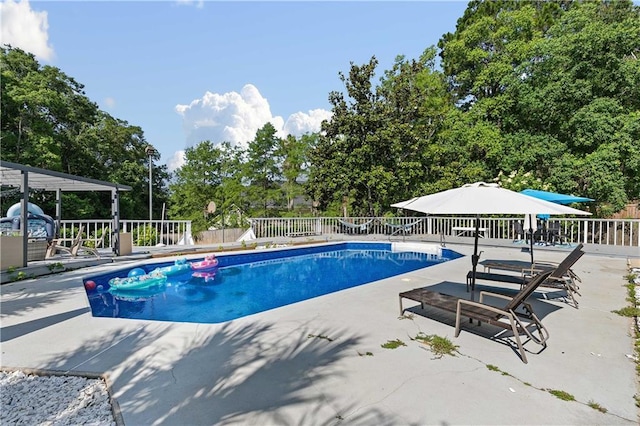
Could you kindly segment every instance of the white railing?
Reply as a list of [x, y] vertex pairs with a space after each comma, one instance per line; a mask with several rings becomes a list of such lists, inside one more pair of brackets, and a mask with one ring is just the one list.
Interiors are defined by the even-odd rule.
[[[137, 246], [155, 246], [159, 244], [172, 245], [184, 244], [191, 236], [191, 221], [175, 220], [152, 221], [146, 220], [121, 220], [119, 233], [131, 233], [133, 244]], [[112, 230], [113, 224], [112, 220], [90, 219], [80, 220], [62, 220], [58, 234], [64, 243], [73, 240], [82, 226], [83, 238], [86, 244], [99, 248], [107, 248], [112, 246]]]
[[[423, 236], [430, 235], [445, 238], [460, 235], [460, 228], [470, 228], [475, 226], [475, 217], [449, 217], [431, 216], [429, 217], [405, 217], [401, 218], [363, 217], [340, 218], [334, 217], [299, 218], [251, 218], [252, 229], [257, 238], [267, 238], [290, 237], [335, 234], [363, 235], [368, 234], [383, 235], [390, 239], [404, 235]], [[559, 235], [566, 241], [572, 243], [584, 243], [632, 247], [640, 247], [640, 219], [604, 219], [562, 218], [558, 217], [549, 219], [549, 225], [553, 222], [559, 225]], [[479, 227], [484, 229], [484, 237], [496, 239], [523, 239], [522, 230], [523, 217], [481, 217]], [[544, 238], [540, 230], [537, 234], [539, 238]]]
[[[442, 238], [457, 236], [460, 228], [472, 228], [475, 220], [473, 217], [450, 217], [432, 216], [430, 217], [405, 217], [401, 218], [363, 217], [340, 218], [336, 217], [264, 218], [251, 218], [252, 230], [257, 238], [286, 238], [336, 234], [351, 235], [374, 235], [393, 240], [409, 235]], [[557, 222], [560, 226], [560, 235], [569, 242], [608, 245], [627, 247], [640, 247], [640, 219], [596, 219], [574, 218], [551, 218], [549, 222]], [[174, 245], [187, 243], [192, 234], [190, 221], [166, 220], [162, 221], [136, 220], [120, 220], [120, 232], [131, 233], [134, 246]], [[111, 235], [112, 222], [108, 220], [62, 220], [59, 235], [64, 241], [72, 241], [77, 234], [79, 227], [83, 226], [83, 237], [88, 243], [101, 248], [111, 247]], [[515, 240], [524, 238], [521, 231], [522, 217], [481, 217], [479, 226], [486, 238]]]

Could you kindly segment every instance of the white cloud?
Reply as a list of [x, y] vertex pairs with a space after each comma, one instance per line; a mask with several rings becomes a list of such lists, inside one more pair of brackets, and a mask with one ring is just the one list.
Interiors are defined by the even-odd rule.
[[0, 43], [7, 44], [24, 50], [33, 54], [39, 59], [50, 61], [54, 58], [54, 52], [53, 48], [48, 41], [48, 15], [46, 11], [37, 12], [31, 9], [30, 5], [28, 0], [22, 0], [18, 2], [11, 0], [6, 0], [0, 4], [0, 20], [2, 23], [0, 33]]
[[185, 150], [181, 150], [176, 152], [167, 160], [166, 164], [169, 171], [171, 172], [177, 169], [182, 167], [185, 163]]
[[272, 116], [267, 99], [263, 97], [255, 86], [247, 83], [242, 89], [240, 93], [232, 92], [221, 94], [206, 92], [202, 98], [193, 100], [189, 105], [177, 105], [174, 110], [183, 117], [183, 128], [186, 134], [186, 147], [191, 147], [206, 139], [217, 145], [225, 141], [247, 148], [248, 142], [255, 138], [256, 131], [269, 121], [276, 127], [278, 137], [284, 137], [288, 134], [299, 136], [305, 133], [319, 131], [322, 120], [327, 119], [332, 115], [329, 111], [318, 109], [312, 110], [307, 113], [299, 112], [291, 115], [285, 123], [281, 116]]
[[294, 113], [288, 118], [284, 126], [284, 131], [285, 135], [291, 134], [296, 136], [300, 136], [306, 133], [311, 133], [319, 131], [322, 121], [331, 119], [332, 114], [331, 112], [323, 109], [313, 109], [315, 110], [310, 110], [308, 114], [301, 112]]

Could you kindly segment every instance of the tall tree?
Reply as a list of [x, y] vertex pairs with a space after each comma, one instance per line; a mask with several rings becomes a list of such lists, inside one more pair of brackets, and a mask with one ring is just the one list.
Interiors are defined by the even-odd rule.
[[329, 100], [332, 105], [333, 119], [323, 122], [321, 135], [317, 146], [312, 155], [314, 170], [310, 177], [310, 188], [312, 197], [325, 209], [333, 202], [342, 199], [344, 211], [351, 207], [353, 215], [373, 215], [380, 211], [377, 195], [393, 179], [392, 172], [379, 163], [383, 158], [388, 157], [388, 149], [380, 139], [379, 131], [384, 125], [383, 111], [378, 96], [373, 87], [372, 81], [378, 61], [373, 56], [367, 65], [357, 66], [352, 63], [348, 77], [342, 73], [338, 74], [346, 88], [347, 94], [352, 102], [348, 103], [343, 94], [336, 91], [330, 93]]
[[286, 199], [286, 207], [289, 212], [293, 211], [295, 207], [295, 199], [304, 194], [303, 180], [307, 178], [307, 171], [309, 164], [309, 152], [317, 143], [318, 134], [305, 134], [298, 138], [290, 134], [286, 138], [280, 139], [280, 145], [277, 150], [277, 156], [283, 160], [281, 166], [283, 181], [281, 187]]
[[635, 127], [629, 124], [626, 117], [635, 117], [639, 109], [640, 66], [638, 60], [640, 32], [638, 8], [629, 1], [602, 2], [500, 1], [478, 1], [470, 3], [454, 34], [446, 34], [440, 42], [443, 67], [448, 76], [453, 91], [465, 113], [493, 124], [499, 131], [496, 137], [504, 154], [502, 159], [486, 163], [492, 173], [530, 172], [558, 190], [590, 196], [603, 204], [602, 214], [621, 208], [629, 197], [637, 197], [638, 179], [638, 147], [633, 144]]
[[[126, 121], [116, 119], [99, 110], [96, 105], [85, 96], [82, 85], [55, 67], [40, 65], [33, 55], [9, 46], [3, 46], [0, 57], [1, 111], [0, 135], [2, 147], [2, 158], [8, 161], [91, 178], [121, 183], [134, 187], [133, 193], [123, 193], [121, 200], [121, 211], [124, 218], [139, 219], [148, 217], [146, 198], [139, 196], [148, 192], [145, 149], [147, 145], [141, 128], [129, 125]], [[109, 217], [111, 213], [110, 193], [84, 193], [80, 194], [64, 193], [63, 198], [63, 218], [72, 219], [94, 217]], [[165, 166], [154, 165], [153, 188], [158, 210], [166, 199], [168, 174]], [[55, 195], [51, 193], [34, 193], [30, 194], [45, 210], [52, 213]], [[159, 160], [158, 154], [154, 160]], [[2, 201], [13, 202], [9, 199]]]
[[6, 160], [69, 173], [79, 173], [91, 170], [83, 159], [85, 151], [78, 146], [76, 136], [84, 129], [94, 123], [98, 110], [97, 106], [84, 95], [83, 86], [57, 68], [49, 66], [40, 66], [33, 55], [9, 46], [3, 46], [0, 64], [2, 85], [2, 136], [3, 156]]
[[263, 216], [271, 216], [283, 206], [283, 199], [280, 186], [283, 181], [280, 165], [282, 164], [278, 149], [281, 144], [279, 139], [276, 135], [276, 129], [271, 123], [267, 123], [257, 131], [255, 139], [249, 143], [246, 154], [247, 158], [244, 167], [244, 176], [247, 187], [247, 197], [251, 204], [252, 211]]
[[377, 61], [374, 56], [369, 63], [362, 66], [352, 66], [348, 77], [340, 74], [347, 93], [332, 92], [330, 99], [333, 106], [333, 116], [325, 125], [317, 146], [312, 153], [312, 165], [309, 189], [313, 198], [319, 202], [321, 208], [334, 208], [342, 202], [342, 213], [366, 216], [378, 215], [388, 210], [391, 203], [417, 194], [424, 183], [430, 179], [433, 170], [432, 159], [429, 154], [439, 132], [453, 108], [453, 102], [447, 90], [443, 75], [435, 69], [435, 47], [430, 47], [416, 60], [407, 60], [402, 56], [397, 57], [392, 69], [385, 72], [378, 86], [372, 85]]
[[[239, 174], [240, 150], [232, 147], [226, 142], [218, 146], [209, 141], [204, 141], [193, 147], [185, 150], [185, 164], [175, 172], [175, 180], [170, 187], [171, 192], [169, 213], [173, 219], [192, 220], [192, 228], [195, 234], [212, 226], [219, 227], [229, 225], [224, 222], [224, 212], [228, 210], [231, 205], [238, 202], [240, 198], [241, 178]], [[217, 205], [216, 215], [208, 215], [207, 208], [212, 201]]]

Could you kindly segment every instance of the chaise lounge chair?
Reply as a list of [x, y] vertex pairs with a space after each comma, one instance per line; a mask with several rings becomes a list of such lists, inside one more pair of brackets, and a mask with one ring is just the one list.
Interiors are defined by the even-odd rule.
[[[491, 273], [493, 272], [476, 272], [475, 275], [476, 280], [483, 280], [524, 285], [532, 279], [531, 277], [538, 273], [550, 270], [554, 272], [539, 286], [542, 287], [562, 289], [566, 291], [567, 295], [574, 307], [578, 308], [578, 302], [575, 297], [576, 293], [580, 297], [578, 282], [582, 282], [579, 276], [570, 268], [585, 254], [582, 250], [583, 245], [579, 244], [560, 264], [555, 264], [548, 262], [533, 263], [517, 261], [485, 261], [481, 263], [485, 266], [485, 270], [490, 270], [490, 268], [508, 270], [516, 272], [520, 272], [520, 275]], [[468, 291], [472, 276], [472, 270], [467, 275], [467, 289]]]
[[[477, 321], [479, 326], [481, 322], [496, 326], [512, 332], [522, 361], [527, 364], [526, 354], [520, 337], [523, 333], [527, 338], [526, 343], [531, 340], [545, 348], [549, 336], [548, 332], [534, 312], [532, 306], [525, 300], [533, 294], [537, 287], [553, 274], [563, 275], [559, 265], [557, 269], [541, 272], [534, 277], [513, 297], [484, 291], [480, 292], [479, 301], [470, 300], [428, 290], [427, 288], [419, 288], [399, 293], [401, 316], [404, 312], [403, 299], [408, 299], [419, 302], [422, 308], [429, 306], [456, 314], [455, 325], [455, 336], [458, 337], [461, 327], [461, 317], [469, 318], [470, 322]], [[483, 302], [487, 296], [501, 299], [505, 301], [504, 306], [495, 306]]]
[[[50, 242], [46, 253], [45, 258], [49, 258], [53, 256], [58, 252], [65, 252], [69, 254], [73, 257], [77, 257], [80, 253], [84, 252], [90, 255], [93, 255], [100, 258], [97, 248], [90, 247], [83, 244], [84, 242], [82, 235], [84, 227], [80, 225], [77, 235], [72, 241], [69, 247], [60, 244], [62, 240], [60, 239], [54, 239]], [[105, 235], [103, 234], [103, 240]]]

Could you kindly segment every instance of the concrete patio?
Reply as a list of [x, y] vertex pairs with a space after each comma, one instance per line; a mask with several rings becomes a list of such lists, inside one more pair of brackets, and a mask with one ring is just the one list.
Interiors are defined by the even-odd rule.
[[[466, 325], [459, 337], [453, 338], [452, 316], [434, 311], [423, 312], [406, 302], [408, 316], [399, 318], [398, 292], [428, 285], [440, 291], [465, 295], [465, 276], [470, 267], [471, 245], [448, 243], [447, 247], [467, 256], [442, 264], [221, 324], [169, 323], [92, 317], [81, 278], [113, 268], [125, 267], [125, 263], [100, 265], [3, 285], [0, 289], [2, 367], [106, 373], [126, 425], [172, 424], [177, 425], [247, 424], [276, 425], [374, 424], [381, 425], [438, 424], [638, 424], [638, 412], [634, 398], [638, 388], [633, 351], [632, 320], [610, 312], [626, 306], [626, 256], [588, 252], [573, 268], [582, 279], [579, 310], [566, 304], [557, 290], [548, 289], [547, 299], [535, 299], [534, 307], [551, 334], [547, 348], [541, 352], [531, 341], [527, 346], [529, 364], [524, 364], [505, 340], [491, 340], [495, 328]], [[459, 346], [457, 355], [437, 359], [427, 347], [412, 339], [420, 332], [446, 337]], [[484, 258], [529, 259], [520, 247], [482, 247]], [[561, 250], [538, 250], [536, 259], [559, 261], [568, 253]], [[577, 400], [564, 401], [551, 394], [549, 390], [565, 391]], [[406, 346], [386, 350], [380, 345], [399, 338]], [[591, 407], [590, 403], [606, 409], [606, 414]]]

